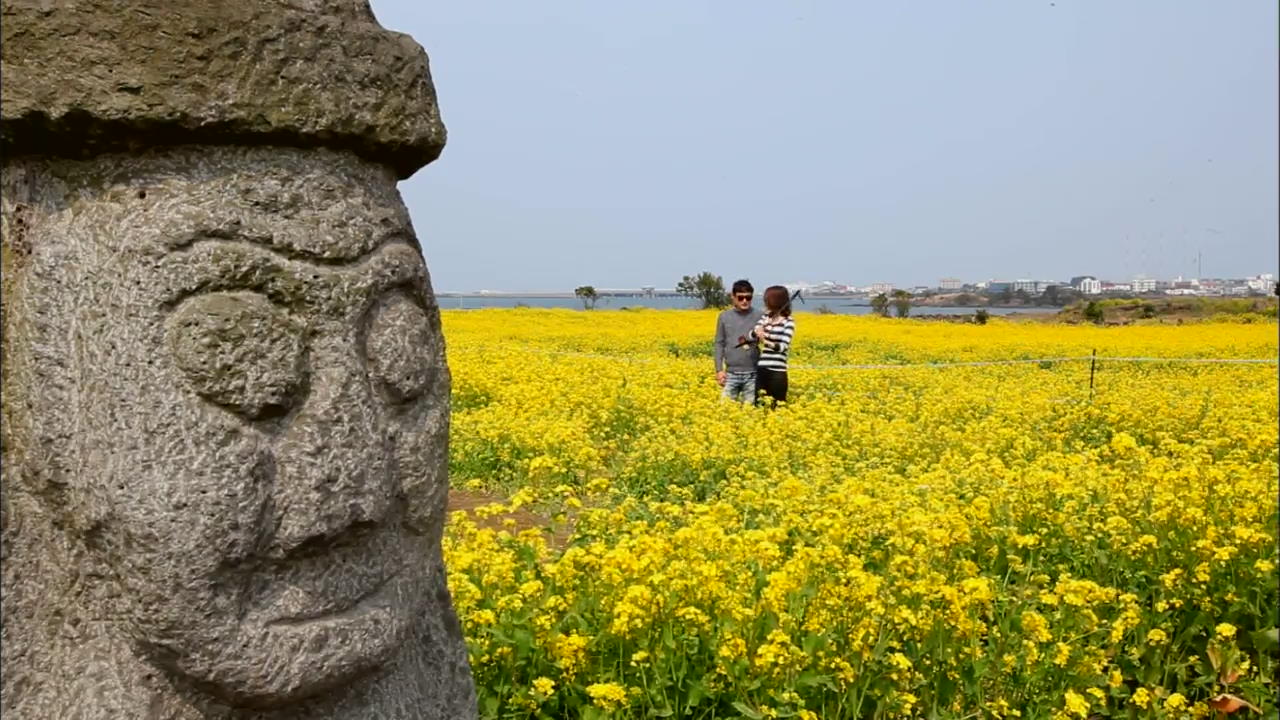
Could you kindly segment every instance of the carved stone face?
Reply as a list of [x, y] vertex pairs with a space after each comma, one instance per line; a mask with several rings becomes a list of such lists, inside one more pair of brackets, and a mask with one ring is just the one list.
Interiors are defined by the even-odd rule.
[[390, 171], [331, 151], [200, 147], [141, 157], [104, 157], [52, 172], [62, 188], [31, 231], [33, 254], [27, 297], [52, 312], [36, 313], [34, 377], [57, 407], [36, 435], [56, 452], [51, 473], [75, 540], [84, 544], [106, 577], [102, 613], [143, 657], [179, 678], [236, 705], [283, 704], [342, 685], [392, 658], [440, 581], [438, 548], [446, 486], [449, 381], [438, 317], [425, 265]]

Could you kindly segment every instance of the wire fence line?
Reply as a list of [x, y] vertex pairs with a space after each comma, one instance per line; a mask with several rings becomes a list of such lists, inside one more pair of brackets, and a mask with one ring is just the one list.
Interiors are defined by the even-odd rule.
[[[880, 370], [937, 369], [959, 367], [980, 367], [1086, 361], [1103, 362], [1156, 363], [1260, 365], [1264, 364], [1275, 365], [1280, 364], [1280, 358], [1199, 358], [1177, 357], [1142, 357], [1085, 355], [1081, 356], [1053, 357], [978, 361], [903, 363], [836, 364], [830, 365], [790, 364], [789, 369], [812, 371], [835, 370]], [[598, 359], [627, 362], [666, 362], [670, 358], [645, 356], [632, 356], [574, 351], [560, 351], [535, 348], [524, 348], [519, 352], [556, 356]], [[707, 358], [701, 356], [696, 358], [675, 356], [677, 360], [704, 362]], [[476, 351], [492, 351], [492, 348], [477, 348]]]
[[910, 363], [847, 364], [825, 365], [790, 364], [789, 369], [810, 370], [870, 370], [893, 369], [936, 368], [961, 367], [974, 367], [1065, 362], [1091, 359], [1089, 355], [1081, 357], [1061, 357], [980, 361]]
[[1279, 364], [1280, 359], [1270, 358], [1183, 358], [1100, 356], [1073, 356], [1069, 357], [1055, 357], [983, 361], [914, 363], [906, 364], [862, 364], [816, 365], [792, 364], [790, 368], [812, 370], [851, 369], [868, 370], [926, 368], [972, 367], [1090, 361], [1101, 362], [1143, 362], [1166, 363], [1217, 364]]

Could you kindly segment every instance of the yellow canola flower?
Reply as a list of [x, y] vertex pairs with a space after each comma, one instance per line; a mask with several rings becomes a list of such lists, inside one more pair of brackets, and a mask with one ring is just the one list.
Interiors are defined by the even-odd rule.
[[544, 696], [548, 696], [554, 691], [555, 683], [552, 679], [545, 677], [538, 677], [533, 681], [532, 686], [535, 692], [539, 695]]
[[625, 688], [615, 683], [598, 683], [587, 686], [586, 691], [588, 695], [598, 707], [607, 710], [612, 710], [627, 703], [628, 695]]
[[[799, 313], [789, 403], [773, 411], [722, 402], [711, 370], [712, 312], [620, 311], [442, 311], [453, 383], [450, 446], [451, 488], [496, 500], [451, 517], [443, 538], [445, 573], [470, 651], [479, 696], [521, 712], [544, 684], [562, 716], [579, 716], [588, 704], [622, 718], [660, 715], [661, 684], [678, 675], [699, 686], [692, 715], [724, 715], [734, 700], [760, 712], [835, 717], [850, 714], [849, 697], [890, 716], [910, 717], [923, 707], [957, 718], [979, 708], [995, 717], [1080, 717], [1079, 703], [1105, 709], [1101, 687], [1140, 710], [1163, 711], [1175, 695], [1199, 699], [1196, 688], [1170, 685], [1158, 695], [1141, 686], [1126, 698], [1120, 666], [1188, 662], [1204, 635], [1184, 632], [1201, 615], [1219, 618], [1237, 635], [1269, 628], [1280, 601], [1275, 588], [1279, 395], [1274, 365], [1097, 362], [1091, 394], [1088, 362], [933, 368], [921, 363], [1088, 356], [1275, 359], [1276, 325], [1212, 323], [1114, 328], [993, 321], [985, 326]], [[904, 366], [895, 370], [841, 368], [855, 363]], [[990, 668], [976, 680], [967, 680], [978, 663]]]
[[1088, 717], [1089, 712], [1089, 702], [1085, 697], [1071, 690], [1067, 690], [1064, 695], [1065, 709], [1070, 715], [1082, 718]]

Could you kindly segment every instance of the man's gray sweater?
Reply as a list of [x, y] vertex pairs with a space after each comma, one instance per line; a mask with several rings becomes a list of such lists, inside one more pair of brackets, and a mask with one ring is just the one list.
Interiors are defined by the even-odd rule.
[[723, 369], [729, 372], [755, 372], [759, 354], [758, 347], [754, 342], [738, 347], [739, 343], [752, 331], [761, 314], [753, 308], [743, 313], [732, 307], [721, 312], [718, 317], [714, 345], [715, 371], [719, 372]]

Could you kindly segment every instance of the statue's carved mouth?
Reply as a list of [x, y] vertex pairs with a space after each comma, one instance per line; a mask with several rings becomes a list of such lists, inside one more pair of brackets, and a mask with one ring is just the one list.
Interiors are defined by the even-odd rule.
[[350, 600], [337, 600], [319, 603], [316, 607], [298, 612], [292, 612], [268, 621], [267, 627], [284, 626], [297, 626], [309, 623], [328, 623], [335, 624], [357, 619], [374, 612], [387, 609], [390, 604], [392, 582], [397, 575], [393, 574], [386, 577], [362, 595]]
[[295, 549], [286, 559], [264, 563], [254, 570], [248, 621], [261, 627], [274, 628], [298, 627], [314, 623], [343, 624], [376, 614], [390, 616], [405, 599], [401, 597], [404, 581], [415, 573], [405, 568], [409, 554], [394, 526], [359, 523], [336, 537], [317, 540]]

